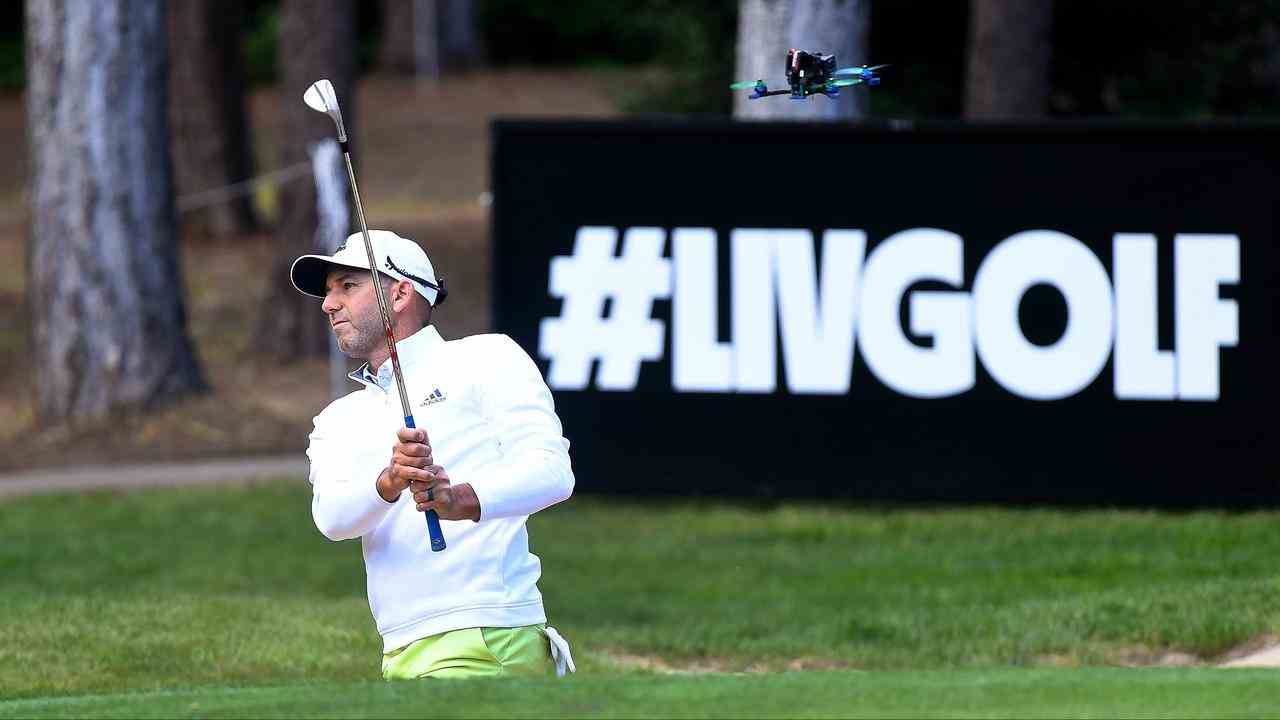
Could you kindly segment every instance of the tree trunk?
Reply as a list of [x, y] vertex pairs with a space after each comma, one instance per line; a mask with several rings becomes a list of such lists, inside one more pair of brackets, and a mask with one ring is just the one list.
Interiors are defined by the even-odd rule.
[[[790, 48], [835, 55], [840, 67], [867, 64], [872, 60], [866, 57], [867, 35], [870, 22], [870, 0], [740, 0], [735, 80], [741, 81], [763, 79], [771, 90], [788, 88], [785, 71], [786, 55]], [[737, 91], [734, 100], [734, 118], [781, 120], [852, 120], [864, 117], [867, 111], [867, 89], [859, 86], [843, 88], [839, 97], [816, 96], [804, 101], [794, 101], [783, 95], [751, 100], [749, 91]]]
[[1051, 45], [1052, 0], [971, 0], [965, 110], [966, 118], [988, 120], [1037, 118], [1045, 116], [1049, 91], [1049, 62]]
[[440, 49], [440, 65], [443, 70], [453, 72], [472, 70], [483, 65], [485, 58], [485, 50], [478, 28], [474, 0], [438, 0], [439, 15], [437, 26], [439, 36], [438, 45]]
[[434, 0], [412, 0], [413, 43], [414, 53], [414, 76], [419, 80], [433, 82], [439, 79], [441, 54], [439, 27], [439, 3]]
[[[170, 56], [170, 114], [176, 189], [182, 196], [232, 185], [250, 178], [251, 166], [244, 100], [244, 68], [240, 43], [240, 30], [244, 9], [243, 0], [186, 0], [169, 4], [170, 45], [179, 50]], [[207, 236], [224, 237], [252, 231], [256, 225], [250, 197], [242, 195], [214, 201], [184, 213], [182, 220], [184, 228]]]
[[161, 0], [99, 0], [92, 2], [29, 0], [26, 9], [27, 114], [31, 164], [28, 304], [31, 308], [37, 420], [43, 425], [99, 419], [113, 410], [152, 406], [206, 387], [187, 335], [180, 266], [178, 262], [168, 140], [165, 3]]
[[381, 70], [397, 74], [410, 75], [415, 73], [414, 8], [419, 0], [382, 0], [382, 29], [379, 53], [379, 66]]
[[[310, 110], [302, 101], [303, 92], [314, 82], [325, 77], [332, 82], [342, 111], [353, 158], [358, 157], [355, 91], [356, 54], [355, 15], [352, 0], [285, 0], [282, 4], [279, 48], [281, 73], [280, 98], [283, 126], [280, 163], [283, 168], [308, 160], [308, 147], [321, 140], [335, 137], [335, 126], [327, 115]], [[278, 196], [279, 217], [274, 235], [275, 260], [269, 275], [268, 289], [260, 315], [256, 337], [259, 349], [283, 362], [304, 355], [321, 356], [326, 353], [329, 330], [317, 300], [298, 293], [288, 280], [289, 269], [296, 256], [319, 251], [317, 202], [314, 182], [309, 177], [280, 186]]]
[[[382, 70], [407, 75], [420, 75], [429, 70], [423, 63], [439, 71], [460, 72], [475, 69], [483, 64], [485, 53], [478, 29], [473, 0], [382, 0], [382, 37], [378, 63]], [[424, 10], [430, 17], [420, 17]], [[423, 31], [429, 33], [428, 37], [420, 36]]]

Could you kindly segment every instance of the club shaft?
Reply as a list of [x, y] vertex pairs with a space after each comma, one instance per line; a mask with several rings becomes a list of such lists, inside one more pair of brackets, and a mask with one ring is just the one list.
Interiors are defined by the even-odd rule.
[[384, 328], [384, 332], [390, 360], [404, 416], [409, 419], [412, 415], [399, 362], [389, 308], [378, 273], [376, 258], [368, 230], [349, 152], [344, 151], [343, 155], [350, 182], [358, 218], [372, 276], [376, 298]]
[[[384, 332], [393, 373], [403, 411], [405, 426], [409, 428], [416, 428], [407, 395], [397, 352], [390, 311], [378, 273], [376, 258], [368, 230], [349, 152], [344, 147], [343, 155], [371, 272], [374, 289], [384, 327]], [[425, 517], [429, 533], [430, 546], [433, 552], [441, 552], [447, 547], [439, 520], [438, 513], [434, 510], [426, 510]], [[428, 489], [428, 500], [432, 492]]]

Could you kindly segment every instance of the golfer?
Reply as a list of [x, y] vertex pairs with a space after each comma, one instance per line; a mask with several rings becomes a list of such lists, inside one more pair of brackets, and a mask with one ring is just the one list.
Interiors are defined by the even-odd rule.
[[[431, 324], [432, 313], [447, 295], [424, 251], [414, 242], [387, 231], [369, 231], [384, 289], [405, 385], [417, 429], [406, 428], [361, 234], [352, 235], [332, 256], [304, 255], [292, 264], [291, 279], [298, 291], [319, 298], [342, 353], [367, 362], [349, 377], [363, 387], [331, 403], [315, 419], [308, 450], [313, 519], [321, 533], [333, 540], [362, 539], [369, 605], [384, 643], [383, 676], [388, 679], [558, 674], [574, 670], [567, 642], [547, 622], [539, 589], [540, 561], [529, 549], [527, 516], [569, 498], [575, 485], [567, 448], [548, 388], [528, 355], [506, 335], [479, 335], [446, 342]], [[432, 552], [424, 512], [430, 508], [438, 512], [448, 549]]]

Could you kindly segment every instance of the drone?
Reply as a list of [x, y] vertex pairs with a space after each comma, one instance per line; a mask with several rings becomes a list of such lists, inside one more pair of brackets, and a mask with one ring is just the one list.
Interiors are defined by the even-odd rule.
[[753, 100], [774, 95], [789, 94], [792, 100], [807, 100], [810, 95], [820, 94], [830, 97], [837, 97], [841, 87], [863, 84], [874, 86], [880, 84], [881, 79], [877, 71], [889, 65], [859, 66], [837, 69], [835, 55], [808, 52], [792, 48], [787, 52], [786, 73], [789, 90], [770, 90], [764, 80], [737, 82], [729, 86], [731, 90], [751, 89], [752, 93], [748, 98]]

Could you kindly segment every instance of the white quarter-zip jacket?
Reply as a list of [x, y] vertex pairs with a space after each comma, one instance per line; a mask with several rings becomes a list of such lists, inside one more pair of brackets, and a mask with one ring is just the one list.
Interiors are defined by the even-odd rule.
[[473, 627], [515, 627], [547, 622], [537, 584], [541, 561], [528, 550], [527, 516], [570, 497], [574, 483], [567, 447], [549, 390], [531, 358], [506, 335], [479, 335], [447, 342], [430, 325], [396, 344], [415, 425], [427, 432], [435, 463], [444, 467], [454, 485], [470, 483], [481, 505], [480, 521], [440, 521], [448, 549], [432, 553], [425, 519], [408, 491], [392, 504], [378, 494], [375, 480], [388, 465], [404, 416], [388, 360], [373, 377], [365, 367], [350, 376], [366, 386], [330, 404], [315, 418], [308, 451], [313, 498], [312, 511], [317, 528], [331, 540], [362, 538], [370, 607], [387, 652], [440, 632]]

